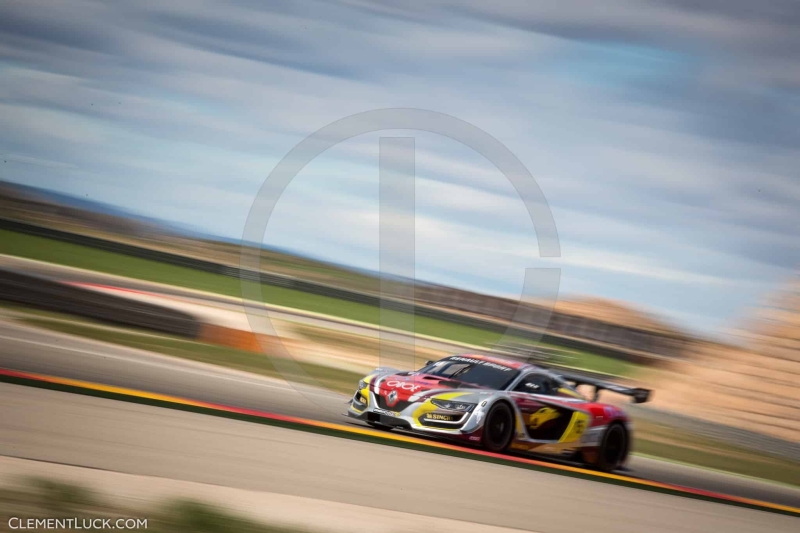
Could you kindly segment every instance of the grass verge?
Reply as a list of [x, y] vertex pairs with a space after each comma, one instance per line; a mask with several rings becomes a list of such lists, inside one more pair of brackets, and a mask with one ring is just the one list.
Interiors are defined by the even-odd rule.
[[[0, 229], [0, 253], [133, 278], [237, 297], [241, 297], [240, 279], [135, 257], [65, 242]], [[261, 285], [266, 303], [304, 310], [374, 324], [380, 323], [380, 309], [374, 306], [323, 296], [271, 285]], [[471, 344], [486, 345], [501, 339], [499, 334], [473, 327], [417, 316], [414, 321], [415, 331], [419, 333]], [[390, 312], [401, 316], [405, 314], [398, 312]], [[405, 320], [395, 320], [397, 324]]]
[[74, 525], [66, 529], [89, 529], [81, 526], [92, 524], [99, 525], [103, 519], [109, 520], [109, 528], [115, 528], [118, 520], [139, 525], [138, 529], [160, 533], [300, 533], [308, 530], [261, 523], [232, 513], [220, 507], [189, 499], [173, 499], [156, 506], [131, 508], [108, 502], [94, 491], [82, 485], [44, 478], [32, 477], [23, 479], [18, 485], [0, 489], [0, 516], [21, 518], [21, 522], [5, 520], [0, 526], [0, 531], [22, 529], [27, 518], [44, 520], [49, 518], [63, 520], [67, 517], [74, 520]]
[[[566, 357], [565, 364], [575, 368], [617, 376], [632, 378], [636, 378], [637, 374], [642, 367], [639, 365], [585, 351], [568, 349], [563, 352]], [[552, 348], [559, 348], [555, 346], [548, 346]]]
[[[241, 298], [241, 288], [239, 279], [93, 248], [46, 238], [4, 230], [0, 230], [0, 253], [111, 274]], [[263, 298], [266, 303], [377, 325], [382, 318], [379, 307], [304, 292], [278, 286], [262, 285]], [[413, 331], [417, 334], [480, 346], [490, 346], [501, 339], [501, 334], [479, 328], [420, 316], [413, 316]], [[626, 362], [582, 351], [572, 351], [574, 366], [588, 370], [618, 375], [629, 376], [635, 372], [636, 366]], [[388, 323], [406, 324], [405, 314], [397, 311], [385, 311]]]
[[749, 449], [741, 448], [725, 442], [706, 438], [693, 433], [686, 432], [672, 426], [667, 426], [636, 420], [635, 452], [660, 458], [689, 464], [796, 486], [800, 486], [800, 463], [776, 457]]

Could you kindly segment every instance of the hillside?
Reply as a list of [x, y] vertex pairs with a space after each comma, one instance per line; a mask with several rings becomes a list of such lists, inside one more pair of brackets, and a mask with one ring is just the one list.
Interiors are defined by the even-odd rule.
[[584, 317], [620, 326], [624, 326], [675, 335], [682, 334], [678, 328], [667, 323], [659, 318], [628, 303], [604, 298], [590, 297], [581, 297], [579, 298], [558, 301], [554, 310], [562, 314]]
[[[199, 238], [161, 221], [139, 217], [105, 204], [55, 194], [33, 188], [0, 181], [0, 212], [3, 218], [134, 245], [234, 266], [240, 263], [240, 245], [210, 238]], [[262, 269], [275, 273], [299, 277], [324, 283], [335, 283], [359, 290], [375, 290], [379, 284], [376, 277], [340, 266], [276, 250], [262, 249]]]
[[794, 441], [800, 441], [800, 276], [783, 286], [757, 309], [742, 328], [733, 333], [743, 348], [728, 347], [709, 343], [698, 343], [693, 346], [693, 365], [676, 363], [673, 368], [677, 373], [664, 376], [658, 385], [654, 406], [681, 412], [706, 419], [757, 431]]

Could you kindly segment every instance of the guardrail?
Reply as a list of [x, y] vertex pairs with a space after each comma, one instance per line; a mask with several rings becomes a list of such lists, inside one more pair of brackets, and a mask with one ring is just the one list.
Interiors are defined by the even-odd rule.
[[664, 360], [664, 356], [596, 341], [550, 332], [543, 332], [535, 327], [522, 325], [510, 326], [507, 321], [485, 317], [481, 317], [389, 298], [383, 298], [379, 295], [356, 291], [273, 273], [259, 272], [196, 258], [59, 230], [7, 219], [0, 218], [0, 229], [43, 237], [122, 254], [221, 275], [259, 281], [263, 284], [288, 288], [308, 293], [410, 313], [420, 316], [473, 327], [500, 334], [507, 334], [523, 338], [540, 338], [543, 342], [567, 348], [590, 350], [596, 354], [635, 363], [652, 365]]
[[76, 287], [41, 277], [0, 269], [0, 300], [12, 302], [26, 306], [44, 310], [62, 312], [122, 325], [136, 327], [196, 339], [200, 333], [201, 324], [189, 314], [152, 304], [123, 298], [87, 289]]

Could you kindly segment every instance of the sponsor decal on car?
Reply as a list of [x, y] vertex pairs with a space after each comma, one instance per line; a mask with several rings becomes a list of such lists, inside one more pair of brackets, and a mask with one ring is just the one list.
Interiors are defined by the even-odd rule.
[[399, 417], [401, 413], [397, 412], [379, 408], [375, 408], [374, 407], [373, 412], [379, 414], [394, 417]]
[[459, 420], [463, 415], [460, 414], [456, 415], [435, 413], [429, 413], [425, 415], [426, 419], [430, 420], [434, 420], [452, 422]]
[[412, 382], [396, 381], [386, 381], [386, 387], [391, 388], [406, 390], [411, 392], [415, 392], [423, 387], [420, 385], [416, 385]]
[[483, 360], [464, 357], [455, 356], [448, 359], [447, 361], [453, 361], [481, 365], [493, 368], [499, 370], [509, 372], [513, 370], [512, 368], [502, 365], [488, 361]]
[[588, 413], [578, 412], [574, 412], [572, 416], [571, 422], [559, 442], [566, 443], [579, 441], [586, 431], [588, 425], [589, 417]]
[[542, 407], [537, 411], [529, 415], [527, 423], [528, 427], [535, 430], [548, 421], [559, 418], [561, 415], [558, 410], [550, 407]]

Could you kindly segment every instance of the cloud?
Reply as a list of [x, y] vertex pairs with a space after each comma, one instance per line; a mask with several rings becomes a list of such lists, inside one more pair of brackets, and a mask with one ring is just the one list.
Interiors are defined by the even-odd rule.
[[76, 168], [75, 166], [68, 163], [38, 158], [29, 157], [24, 155], [16, 154], [1, 154], [5, 163], [9, 161], [27, 165], [38, 166], [48, 168], [67, 170], [72, 170]]
[[564, 265], [590, 269], [598, 269], [610, 272], [645, 277], [660, 281], [692, 285], [735, 285], [734, 281], [722, 277], [691, 272], [680, 268], [674, 268], [661, 265], [649, 259], [632, 254], [618, 253], [588, 248], [575, 247], [565, 251], [564, 256], [559, 263]]
[[[409, 5], [386, 1], [212, 2], [143, 0], [133, 4], [68, 0], [58, 3], [31, 0], [7, 2], [0, 24], [0, 121], [0, 152], [14, 156], [3, 168], [2, 178], [91, 196], [148, 215], [188, 223], [231, 237], [240, 236], [251, 200], [275, 163], [308, 134], [344, 116], [382, 107], [417, 107], [451, 114], [483, 129], [507, 146], [530, 170], [547, 197], [561, 237], [564, 292], [584, 292], [626, 299], [687, 319], [705, 315], [707, 327], [722, 323], [799, 264], [800, 136], [797, 98], [798, 11], [787, 2], [657, 1], [564, 2], [506, 0], [500, 2], [448, 1]], [[417, 272], [429, 280], [510, 295], [521, 289], [523, 271], [535, 257], [535, 234], [517, 192], [490, 163], [453, 142], [420, 132], [393, 132], [417, 137]], [[358, 137], [333, 149], [303, 170], [281, 199], [267, 233], [267, 242], [328, 259], [373, 269], [377, 263], [377, 134]]]

